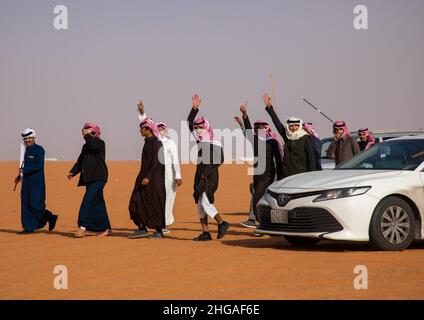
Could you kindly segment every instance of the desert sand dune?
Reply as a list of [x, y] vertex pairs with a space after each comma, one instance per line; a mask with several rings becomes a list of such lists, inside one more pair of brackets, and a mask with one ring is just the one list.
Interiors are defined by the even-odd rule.
[[[247, 165], [223, 165], [220, 170], [220, 187], [216, 197], [216, 204], [224, 218], [232, 224], [229, 234], [221, 241], [216, 240], [216, 225], [211, 222], [211, 229], [214, 240], [203, 244], [190, 240], [201, 231], [192, 195], [192, 186], [195, 167], [191, 165], [182, 165], [183, 185], [179, 190], [174, 211], [176, 221], [169, 236], [164, 239], [141, 239], [131, 240], [126, 237], [135, 228], [129, 218], [127, 206], [139, 165], [138, 161], [109, 162], [109, 181], [105, 189], [105, 197], [110, 218], [115, 233], [113, 237], [103, 238], [92, 236], [81, 239], [74, 238], [78, 211], [84, 188], [76, 188], [77, 178], [70, 182], [65, 178], [72, 162], [46, 162], [47, 208], [60, 215], [55, 232], [41, 231], [31, 235], [17, 235], [21, 229], [19, 188], [13, 193], [13, 180], [17, 172], [17, 162], [0, 162], [0, 299], [362, 299], [424, 299], [424, 243], [417, 243], [404, 252], [373, 252], [365, 245], [359, 244], [324, 242], [312, 249], [298, 249], [290, 246], [279, 237], [253, 237], [251, 229], [241, 228], [238, 223], [246, 219], [249, 203]], [[56, 265], [64, 265], [68, 268], [69, 284], [68, 290], [58, 290], [53, 287], [54, 274], [53, 270]], [[365, 265], [368, 269], [368, 290], [355, 290], [353, 285], [354, 277], [353, 269], [357, 265]]]

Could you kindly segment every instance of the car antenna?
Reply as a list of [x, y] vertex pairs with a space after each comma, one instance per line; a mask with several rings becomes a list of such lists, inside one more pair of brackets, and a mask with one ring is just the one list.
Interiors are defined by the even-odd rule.
[[315, 106], [309, 101], [304, 97], [302, 95], [301, 99], [314, 109], [317, 111], [323, 116], [327, 119], [332, 123], [334, 123], [334, 121], [320, 110], [320, 109]]

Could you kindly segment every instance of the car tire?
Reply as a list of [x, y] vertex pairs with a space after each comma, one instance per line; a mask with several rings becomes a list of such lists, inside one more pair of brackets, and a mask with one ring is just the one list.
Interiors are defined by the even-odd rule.
[[397, 197], [392, 196], [384, 199], [378, 204], [373, 213], [371, 220], [369, 231], [370, 243], [373, 248], [377, 250], [392, 251], [398, 251], [406, 249], [413, 242], [415, 227], [415, 220], [413, 212], [408, 203], [402, 199]]
[[303, 237], [293, 236], [283, 236], [285, 240], [291, 244], [291, 245], [301, 247], [307, 247], [312, 246], [316, 244], [320, 241], [320, 239], [314, 238]]

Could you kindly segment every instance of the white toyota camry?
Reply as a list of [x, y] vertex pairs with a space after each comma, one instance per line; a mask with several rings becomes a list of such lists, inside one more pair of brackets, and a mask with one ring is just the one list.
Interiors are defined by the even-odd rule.
[[292, 245], [312, 245], [323, 239], [368, 242], [375, 248], [381, 250], [402, 250], [407, 248], [412, 241], [424, 238], [423, 218], [424, 214], [424, 135], [419, 136], [398, 138], [381, 143], [363, 152], [332, 170], [311, 172], [295, 175], [276, 182], [269, 186], [267, 192], [258, 203], [259, 225], [255, 232], [262, 234], [283, 235]]

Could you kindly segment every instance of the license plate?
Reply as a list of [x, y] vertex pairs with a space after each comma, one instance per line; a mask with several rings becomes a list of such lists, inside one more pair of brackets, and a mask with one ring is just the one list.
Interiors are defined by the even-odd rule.
[[282, 224], [288, 224], [288, 211], [284, 210], [271, 210], [271, 223]]

